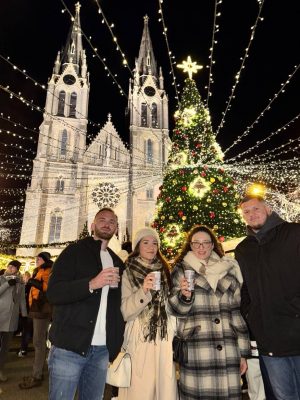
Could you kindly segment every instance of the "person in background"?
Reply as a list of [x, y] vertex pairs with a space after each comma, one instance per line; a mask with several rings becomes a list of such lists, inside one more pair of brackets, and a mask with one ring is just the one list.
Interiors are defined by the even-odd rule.
[[246, 196], [241, 200], [240, 207], [244, 219], [247, 225], [247, 237], [236, 247], [235, 254], [240, 266], [249, 299], [247, 321], [252, 332], [257, 342], [259, 352], [267, 371], [274, 395], [279, 400], [294, 400], [300, 398], [300, 284], [300, 224], [286, 222], [276, 214], [261, 196]]
[[78, 399], [98, 400], [102, 398], [106, 380], [108, 362], [113, 361], [120, 351], [123, 338], [124, 322], [120, 309], [121, 303], [121, 296], [120, 277], [123, 273], [124, 265], [120, 258], [107, 246], [117, 229], [117, 216], [111, 208], [103, 208], [96, 214], [92, 225], [93, 237], [87, 237], [67, 246], [55, 261], [47, 293], [49, 300], [54, 306], [53, 320], [50, 331], [51, 347], [48, 360], [49, 376], [49, 400], [72, 400], [78, 390]]
[[[200, 225], [192, 228], [189, 233], [181, 251], [176, 260], [172, 275], [173, 285], [169, 299], [171, 310], [178, 319], [178, 334], [187, 340], [188, 354], [188, 360], [180, 365], [180, 400], [195, 399], [227, 399], [234, 400], [241, 399], [241, 375], [245, 373], [247, 368], [246, 358], [250, 353], [248, 332], [246, 324], [240, 313], [240, 291], [242, 279], [238, 264], [233, 258], [224, 256], [224, 252], [221, 245], [213, 233], [208, 227]], [[194, 271], [194, 291], [189, 290], [189, 283], [185, 276], [189, 270]]]
[[[19, 385], [20, 389], [30, 389], [41, 385], [44, 378], [43, 371], [45, 363], [47, 348], [46, 344], [49, 325], [52, 316], [51, 307], [46, 297], [46, 292], [53, 263], [49, 252], [44, 251], [37, 255], [36, 260], [37, 271], [34, 278], [30, 278], [27, 283], [31, 288], [29, 294], [29, 317], [31, 317], [33, 321], [33, 344], [35, 352], [33, 366], [32, 375], [24, 377], [22, 382]], [[39, 298], [43, 303], [44, 311], [37, 310], [35, 306]]]
[[123, 243], [122, 242], [120, 253], [119, 251], [118, 256], [123, 260], [121, 261], [125, 262], [129, 255], [130, 254], [132, 253], [132, 243], [131, 241], [127, 241]]
[[[177, 400], [176, 374], [172, 354], [172, 341], [176, 325], [175, 319], [167, 313], [167, 302], [170, 285], [170, 276], [169, 269], [159, 250], [159, 238], [157, 232], [150, 228], [144, 228], [137, 232], [133, 241], [133, 252], [127, 260], [126, 267], [122, 282], [122, 301], [121, 310], [126, 322], [124, 345], [131, 355], [132, 367], [131, 384], [129, 388], [119, 388], [118, 400]], [[156, 289], [154, 285], [155, 279], [153, 275], [160, 271], [161, 289]]]
[[10, 340], [18, 326], [19, 311], [23, 317], [27, 316], [26, 302], [25, 297], [25, 288], [21, 278], [19, 271], [21, 264], [18, 260], [11, 260], [9, 263], [4, 274], [0, 276], [0, 381], [4, 383], [7, 379], [3, 372], [3, 369], [9, 348], [9, 344]]
[[[21, 345], [20, 349], [18, 352], [18, 357], [25, 357], [27, 353], [29, 343], [33, 336], [33, 323], [32, 318], [26, 317], [22, 317], [21, 316], [22, 320], [21, 327], [22, 325]], [[23, 281], [25, 284], [25, 293], [26, 303], [28, 314], [29, 312], [29, 295], [31, 288], [31, 284], [28, 282], [31, 277], [31, 275], [29, 271], [25, 271], [23, 275]]]

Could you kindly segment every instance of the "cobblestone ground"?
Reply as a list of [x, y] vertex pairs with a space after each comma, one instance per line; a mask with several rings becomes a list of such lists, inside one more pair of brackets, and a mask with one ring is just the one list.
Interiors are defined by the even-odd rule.
[[[45, 371], [45, 379], [40, 387], [24, 390], [19, 389], [18, 385], [24, 376], [28, 376], [32, 373], [32, 368], [34, 352], [31, 346], [27, 355], [23, 358], [20, 358], [16, 355], [19, 349], [20, 337], [14, 337], [12, 341], [10, 350], [8, 356], [7, 362], [5, 366], [4, 373], [8, 378], [8, 382], [0, 383], [0, 387], [3, 391], [0, 396], [0, 400], [48, 400], [48, 380], [47, 367]], [[111, 388], [107, 386], [103, 400], [111, 400]], [[243, 394], [243, 400], [249, 400], [247, 394]], [[172, 399], [164, 399], [168, 400]]]

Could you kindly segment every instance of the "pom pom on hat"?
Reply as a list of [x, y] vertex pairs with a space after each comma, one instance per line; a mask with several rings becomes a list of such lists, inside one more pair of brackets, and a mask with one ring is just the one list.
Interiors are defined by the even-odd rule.
[[19, 270], [21, 266], [21, 262], [20, 262], [17, 260], [13, 260], [9, 262], [8, 265], [8, 266], [11, 265], [15, 267]]
[[43, 262], [47, 262], [50, 261], [51, 257], [51, 254], [48, 252], [42, 252], [38, 254], [37, 257], [39, 257], [43, 259], [45, 261]]
[[154, 237], [157, 241], [158, 243], [158, 247], [160, 244], [160, 240], [157, 231], [151, 228], [144, 228], [137, 231], [133, 240], [132, 244], [133, 249], [135, 249], [137, 245], [143, 237], [150, 236]]

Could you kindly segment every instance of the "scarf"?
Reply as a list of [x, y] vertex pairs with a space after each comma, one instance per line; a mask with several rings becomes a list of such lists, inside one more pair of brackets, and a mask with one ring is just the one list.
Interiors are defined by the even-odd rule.
[[217, 285], [219, 280], [223, 278], [229, 272], [234, 275], [241, 284], [243, 281], [242, 275], [238, 264], [236, 260], [231, 257], [223, 256], [225, 257], [220, 258], [213, 250], [207, 262], [204, 260], [197, 258], [193, 252], [189, 251], [183, 259], [184, 262], [195, 270], [199, 274], [204, 275], [212, 289], [216, 292]]
[[161, 291], [155, 291], [151, 290], [152, 300], [138, 316], [141, 324], [145, 341], [151, 342], [152, 341], [156, 341], [157, 332], [159, 332], [160, 338], [161, 340], [167, 338], [167, 322], [166, 303], [168, 292], [168, 281], [162, 263], [156, 257], [151, 263], [147, 263], [140, 257], [134, 257], [128, 259], [126, 263], [127, 268], [126, 269], [129, 280], [132, 286], [138, 288], [138, 289], [142, 287], [145, 277], [150, 273], [156, 271], [161, 271]]

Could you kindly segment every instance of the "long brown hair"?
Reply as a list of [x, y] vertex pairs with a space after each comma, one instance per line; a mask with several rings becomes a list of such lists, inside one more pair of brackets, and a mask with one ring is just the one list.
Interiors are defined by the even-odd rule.
[[190, 243], [191, 243], [192, 238], [195, 234], [199, 232], [203, 232], [207, 233], [210, 237], [213, 244], [213, 248], [214, 252], [220, 256], [221, 258], [223, 257], [225, 253], [221, 244], [211, 229], [204, 225], [196, 225], [191, 228], [192, 229], [188, 232], [186, 240], [184, 243], [180, 252], [176, 258], [174, 264], [175, 264], [182, 261], [185, 255], [190, 251], [192, 251]]
[[[170, 267], [167, 261], [160, 251], [159, 246], [157, 252], [156, 256], [162, 264], [164, 272], [165, 272], [169, 286], [170, 287], [171, 286]], [[131, 258], [135, 258], [139, 256], [140, 254], [140, 245], [142, 238], [141, 239], [136, 245], [131, 254], [129, 254], [128, 259], [129, 262]]]

